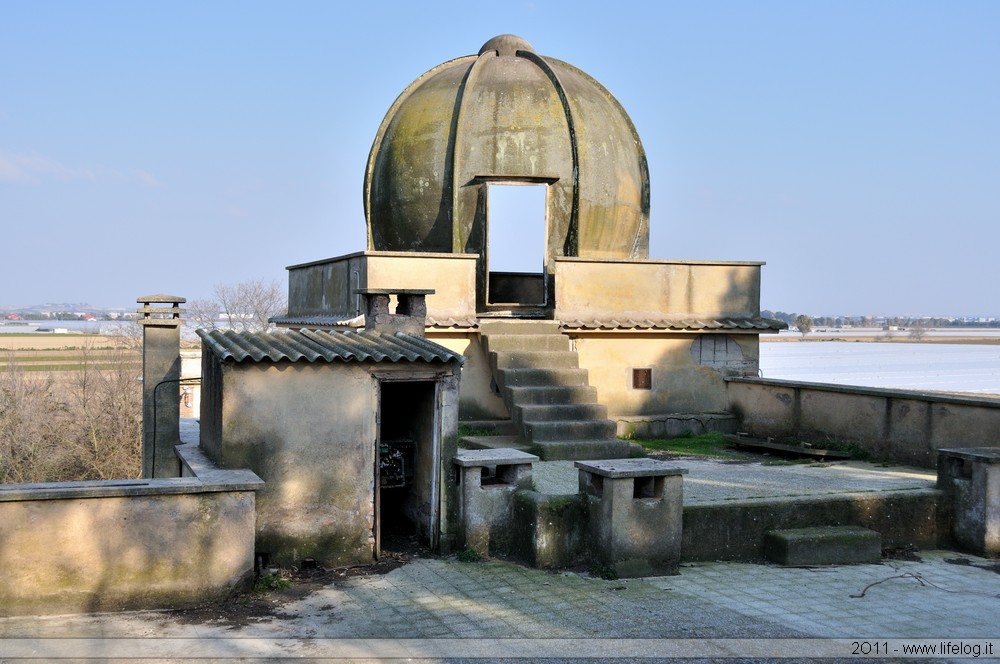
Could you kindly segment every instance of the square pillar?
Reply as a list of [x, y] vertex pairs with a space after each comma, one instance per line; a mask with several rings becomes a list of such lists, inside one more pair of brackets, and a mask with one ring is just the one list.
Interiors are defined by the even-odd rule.
[[955, 542], [972, 553], [987, 557], [1000, 557], [1000, 448], [976, 448], [938, 449], [938, 472], [937, 487], [951, 495], [952, 511], [951, 533]]
[[583, 496], [590, 542], [590, 554], [593, 561], [609, 568], [622, 577], [667, 574], [676, 574], [681, 554], [683, 476], [687, 471], [653, 459], [620, 459], [599, 461], [578, 461], [580, 492]]
[[513, 517], [513, 495], [519, 489], [530, 489], [532, 464], [539, 460], [537, 456], [513, 449], [460, 450], [454, 458], [458, 479], [459, 507], [459, 547], [471, 549], [483, 556], [510, 553], [512, 549]]
[[180, 443], [179, 429], [181, 364], [180, 351], [180, 329], [183, 323], [181, 315], [186, 311], [179, 306], [186, 302], [185, 298], [163, 294], [138, 297], [137, 303], [144, 305], [136, 311], [141, 316], [136, 320], [143, 328], [143, 360], [142, 477], [147, 478], [180, 477], [180, 463], [173, 449]]

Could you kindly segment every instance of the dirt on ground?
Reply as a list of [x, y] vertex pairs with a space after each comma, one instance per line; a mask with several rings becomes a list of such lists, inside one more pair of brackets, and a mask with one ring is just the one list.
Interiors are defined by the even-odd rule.
[[415, 538], [405, 538], [387, 544], [378, 560], [369, 565], [330, 568], [306, 563], [298, 567], [277, 570], [266, 576], [256, 576], [253, 589], [198, 607], [169, 612], [170, 620], [184, 624], [211, 624], [236, 629], [256, 622], [286, 619], [291, 617], [281, 612], [282, 606], [300, 599], [321, 588], [341, 583], [352, 578], [386, 574], [418, 558], [428, 558], [436, 556]]

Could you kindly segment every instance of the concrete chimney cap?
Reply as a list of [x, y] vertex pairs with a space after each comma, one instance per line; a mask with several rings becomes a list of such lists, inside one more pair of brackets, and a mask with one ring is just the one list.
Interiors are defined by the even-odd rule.
[[177, 304], [186, 303], [186, 298], [165, 294], [157, 294], [155, 295], [143, 296], [136, 299], [136, 303], [150, 303], [154, 302], [159, 303], [168, 303]]

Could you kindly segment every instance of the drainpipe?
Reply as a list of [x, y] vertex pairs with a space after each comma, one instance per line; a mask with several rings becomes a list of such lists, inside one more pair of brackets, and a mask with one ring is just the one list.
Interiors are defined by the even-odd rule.
[[353, 273], [355, 280], [355, 306], [356, 310], [355, 312], [355, 316], [360, 316], [361, 312], [361, 296], [359, 292], [360, 288], [360, 274], [359, 270], [354, 270]]
[[143, 413], [142, 472], [144, 478], [179, 477], [179, 468], [173, 448], [180, 443], [179, 432], [180, 393], [178, 389], [156, 391], [158, 386], [164, 383], [180, 383], [180, 328], [183, 322], [180, 317], [185, 311], [178, 306], [186, 302], [185, 298], [161, 294], [139, 297], [136, 302], [143, 306], [136, 311], [140, 316], [137, 322], [143, 326]]

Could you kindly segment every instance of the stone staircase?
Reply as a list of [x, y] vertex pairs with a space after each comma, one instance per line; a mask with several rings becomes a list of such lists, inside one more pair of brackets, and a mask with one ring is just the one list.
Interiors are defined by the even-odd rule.
[[579, 368], [578, 356], [570, 347], [569, 339], [560, 333], [558, 324], [552, 321], [522, 320], [518, 321], [481, 321], [480, 329], [493, 373], [494, 380], [508, 409], [522, 448], [537, 454], [544, 460], [567, 459], [584, 460], [623, 458], [629, 456], [630, 444], [616, 438], [616, 424], [607, 419], [607, 408], [598, 403], [596, 389], [589, 385], [587, 370]]

